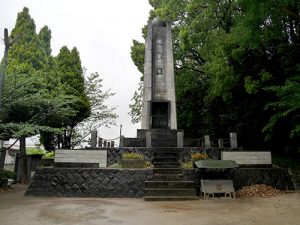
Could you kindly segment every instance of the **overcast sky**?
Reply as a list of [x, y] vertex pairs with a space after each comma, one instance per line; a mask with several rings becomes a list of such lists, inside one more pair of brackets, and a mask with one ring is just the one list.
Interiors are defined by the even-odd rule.
[[[1, 0], [0, 15], [0, 38], [3, 39], [3, 32], [4, 28], [9, 28], [9, 34], [15, 24], [18, 12], [22, 11], [23, 7], [28, 7], [30, 15], [34, 19], [38, 32], [43, 25], [48, 25], [52, 32], [52, 55], [56, 56], [60, 48], [65, 45], [70, 48], [77, 47], [80, 53], [82, 62], [82, 66], [86, 68], [88, 74], [95, 72], [99, 73], [103, 79], [104, 90], [110, 89], [116, 94], [106, 103], [119, 108], [115, 111], [119, 116], [117, 123], [118, 127], [112, 127], [109, 129], [100, 129], [100, 136], [107, 138], [113, 138], [119, 136], [119, 125], [123, 125], [122, 133], [128, 137], [136, 137], [136, 128], [140, 128], [140, 124], [131, 125], [131, 119], [128, 114], [129, 110], [128, 106], [139, 81], [140, 74], [130, 57], [130, 48], [132, 44], [132, 39], [136, 39], [140, 41], [144, 41], [141, 34], [141, 29], [147, 22], [149, 12], [151, 8], [147, 0], [83, 0]], [[0, 51], [0, 56], [2, 59], [4, 49], [3, 42], [1, 42]]]

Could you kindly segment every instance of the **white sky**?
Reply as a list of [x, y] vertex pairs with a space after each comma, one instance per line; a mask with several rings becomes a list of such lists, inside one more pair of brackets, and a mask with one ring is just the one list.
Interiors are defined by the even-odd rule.
[[[112, 127], [108, 129], [100, 129], [100, 136], [106, 138], [111, 138], [118, 137], [120, 124], [123, 125], [122, 133], [128, 137], [136, 137], [136, 128], [140, 128], [140, 124], [131, 125], [131, 119], [128, 114], [129, 110], [129, 104], [134, 92], [137, 88], [140, 76], [141, 75], [130, 58], [130, 48], [132, 44], [132, 39], [143, 41], [141, 29], [147, 22], [149, 11], [151, 8], [147, 0], [83, 0], [1, 0], [0, 15], [0, 37], [2, 40], [4, 28], [8, 28], [9, 34], [15, 24], [18, 12], [22, 11], [24, 6], [29, 7], [29, 13], [36, 23], [37, 33], [43, 25], [48, 25], [52, 32], [52, 38], [51, 43], [52, 51], [52, 55], [56, 56], [60, 48], [65, 45], [70, 48], [77, 47], [80, 53], [82, 64], [87, 70], [88, 74], [98, 72], [103, 79], [104, 90], [111, 89], [112, 92], [116, 93], [106, 104], [119, 107], [116, 112], [119, 116], [117, 123], [118, 127]], [[2, 59], [4, 48], [2, 41], [0, 47], [0, 56]]]

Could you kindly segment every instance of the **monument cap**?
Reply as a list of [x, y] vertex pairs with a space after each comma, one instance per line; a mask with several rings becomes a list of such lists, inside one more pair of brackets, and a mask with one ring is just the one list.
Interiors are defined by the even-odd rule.
[[158, 18], [155, 18], [152, 22], [152, 27], [166, 27], [166, 22]]

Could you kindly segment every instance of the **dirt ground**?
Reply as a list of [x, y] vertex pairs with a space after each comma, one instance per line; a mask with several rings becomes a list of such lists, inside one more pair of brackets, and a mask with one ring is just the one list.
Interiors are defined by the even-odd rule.
[[25, 187], [17, 185], [13, 187], [12, 191], [7, 193], [0, 193], [0, 225], [84, 225], [124, 225], [251, 225], [255, 224], [260, 225], [300, 225], [300, 193], [288, 193], [277, 197], [269, 198], [233, 199], [218, 198], [206, 200], [161, 202], [146, 202], [142, 199], [112, 199], [90, 198], [46, 198], [24, 197]]

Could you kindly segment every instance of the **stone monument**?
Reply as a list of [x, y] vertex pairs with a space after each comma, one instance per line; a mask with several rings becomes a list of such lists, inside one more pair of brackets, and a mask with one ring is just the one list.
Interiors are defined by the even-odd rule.
[[171, 28], [170, 23], [157, 19], [148, 22], [147, 35], [145, 46], [144, 82], [142, 116], [142, 122], [141, 129], [169, 129], [176, 130], [177, 128], [176, 108], [175, 89], [173, 55], [172, 45]]
[[171, 30], [171, 26], [170, 22], [166, 22], [156, 18], [156, 19], [148, 21], [147, 32], [147, 36], [145, 44], [144, 80], [141, 129], [137, 129], [137, 140], [125, 138], [123, 142], [120, 146], [135, 147], [183, 147], [183, 131], [177, 130], [176, 100], [175, 95], [175, 81], [174, 74], [173, 51]]

